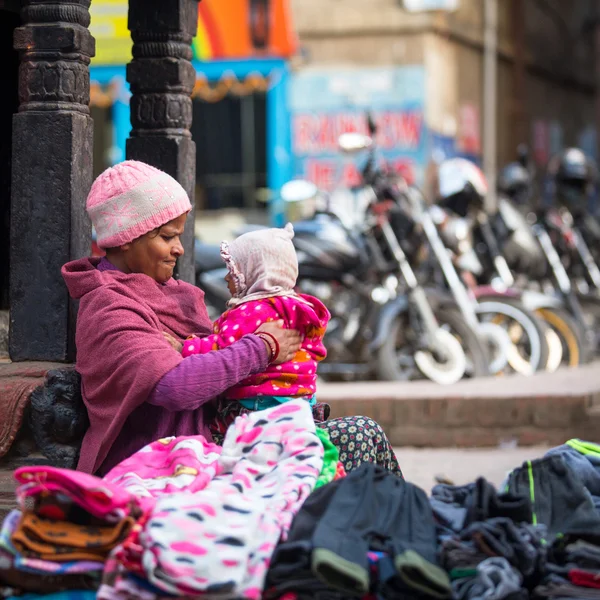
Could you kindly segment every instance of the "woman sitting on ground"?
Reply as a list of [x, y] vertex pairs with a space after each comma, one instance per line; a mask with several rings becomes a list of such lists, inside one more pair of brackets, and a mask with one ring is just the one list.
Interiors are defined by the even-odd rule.
[[[256, 330], [221, 350], [184, 357], [173, 347], [193, 335], [202, 338], [212, 333], [213, 326], [208, 317], [202, 290], [172, 277], [176, 262], [184, 253], [181, 239], [191, 204], [183, 188], [167, 174], [138, 161], [125, 161], [103, 172], [93, 184], [87, 202], [87, 210], [97, 233], [98, 245], [106, 251], [106, 257], [81, 259], [65, 264], [62, 273], [71, 296], [80, 302], [76, 335], [78, 371], [82, 379], [82, 393], [90, 421], [81, 449], [78, 470], [102, 476], [122, 460], [156, 439], [168, 436], [202, 435], [211, 440], [210, 425], [216, 418], [217, 401], [223, 393], [252, 375], [264, 372], [270, 364], [282, 364], [291, 360], [302, 346], [299, 332], [282, 328], [276, 321], [257, 324]], [[326, 410], [314, 416], [340, 451], [340, 460], [348, 472], [363, 462], [373, 462], [401, 475], [395, 455], [381, 427], [368, 417], [351, 417], [329, 420]], [[269, 342], [274, 339], [280, 349], [276, 357]]]

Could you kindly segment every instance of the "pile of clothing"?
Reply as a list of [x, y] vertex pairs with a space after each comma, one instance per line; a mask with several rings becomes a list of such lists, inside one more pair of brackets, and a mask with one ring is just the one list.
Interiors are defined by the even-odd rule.
[[277, 547], [273, 556], [264, 595], [268, 599], [284, 598], [288, 600], [320, 598], [334, 599], [359, 598], [429, 598], [441, 600], [452, 597], [448, 574], [438, 566], [436, 552], [436, 528], [426, 492], [373, 464], [364, 464], [344, 478], [315, 491], [305, 502], [294, 520], [288, 535]]
[[15, 600], [162, 600], [168, 598], [302, 600], [306, 599], [509, 600], [576, 598], [600, 600], [600, 446], [574, 440], [512, 471], [500, 491], [483, 478], [465, 486], [437, 485], [429, 498], [423, 490], [369, 462], [346, 475], [337, 451], [325, 432], [315, 427], [310, 406], [303, 400], [238, 417], [228, 430], [222, 448], [198, 436], [167, 438], [152, 443], [121, 463], [102, 479], [69, 470], [30, 466], [16, 471], [18, 508], [5, 519], [0, 536], [0, 597]]
[[529, 598], [571, 598], [600, 599], [600, 513], [598, 501], [600, 493], [600, 446], [572, 439], [565, 445], [552, 450], [539, 460], [529, 461], [511, 472], [499, 492], [483, 478], [464, 486], [437, 485], [432, 491], [430, 501], [437, 525], [439, 554], [442, 565], [452, 580], [453, 597], [459, 600], [525, 600]]
[[311, 492], [345, 476], [337, 451], [324, 431], [316, 429], [309, 404], [298, 401], [238, 418], [228, 431], [222, 448], [208, 442], [201, 436], [171, 438], [155, 441], [118, 465], [103, 479], [68, 470], [45, 467], [26, 467], [16, 471], [18, 508], [4, 521], [0, 567], [0, 596], [30, 600], [27, 594], [61, 592], [60, 600], [87, 597], [111, 599], [179, 597], [260, 598], [270, 561], [279, 539], [286, 534], [296, 513]]
[[82, 473], [49, 467], [31, 467], [17, 470], [14, 475], [19, 483], [17, 498], [20, 509], [12, 511], [4, 521], [0, 535], [0, 580], [4, 589], [2, 597], [24, 591], [44, 593], [57, 592], [67, 589], [80, 590], [80, 597], [95, 597], [95, 590], [99, 587], [106, 561], [113, 549], [129, 537], [137, 520], [143, 515], [142, 507], [136, 498], [120, 487]]

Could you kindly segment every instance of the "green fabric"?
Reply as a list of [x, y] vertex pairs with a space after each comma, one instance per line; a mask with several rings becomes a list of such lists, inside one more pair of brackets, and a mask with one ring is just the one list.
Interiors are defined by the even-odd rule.
[[475, 577], [478, 573], [477, 568], [455, 568], [450, 571], [450, 578], [453, 580], [471, 577]]
[[408, 550], [402, 554], [396, 556], [394, 561], [396, 569], [404, 583], [413, 590], [420, 591], [426, 596], [440, 600], [450, 599], [452, 595], [452, 590], [448, 574], [438, 566], [429, 562], [416, 552], [412, 550]]
[[328, 432], [320, 428], [316, 428], [316, 433], [324, 447], [324, 455], [322, 471], [317, 480], [315, 487], [316, 489], [330, 482], [334, 479], [337, 470], [337, 466], [339, 458], [339, 452], [336, 446], [331, 441]]
[[600, 455], [600, 445], [590, 442], [583, 441], [578, 439], [572, 439], [568, 441], [567, 440], [566, 444], [581, 454], [586, 455], [591, 455], [596, 454]]
[[370, 580], [368, 571], [356, 564], [346, 560], [329, 550], [322, 548], [315, 548], [312, 553], [312, 557], [311, 566], [313, 574], [322, 582], [340, 591], [346, 592], [354, 597], [367, 594], [369, 591]]
[[531, 461], [527, 461], [528, 469], [528, 473], [530, 489], [530, 497], [532, 509], [532, 525], [538, 525], [537, 516], [535, 510], [535, 487], [533, 473], [533, 469]]

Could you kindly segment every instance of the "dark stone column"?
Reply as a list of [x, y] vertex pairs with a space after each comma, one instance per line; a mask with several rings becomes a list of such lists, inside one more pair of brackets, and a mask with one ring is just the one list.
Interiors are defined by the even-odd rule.
[[[181, 183], [194, 206], [195, 170], [195, 144], [191, 139], [192, 107], [191, 95], [195, 81], [195, 71], [191, 63], [192, 54], [191, 41], [197, 30], [198, 0], [129, 0], [129, 26], [133, 41], [133, 59], [127, 69], [127, 79], [131, 86], [131, 115], [132, 129], [131, 136], [127, 141], [127, 158], [143, 161], [167, 172]], [[176, 277], [194, 283], [194, 209], [189, 216], [183, 241], [186, 253], [178, 262]]]
[[69, 260], [89, 254], [91, 228], [85, 212], [85, 200], [92, 181], [92, 153], [93, 125], [89, 113], [89, 64], [95, 50], [94, 40], [88, 30], [90, 0], [24, 0], [21, 15], [23, 26], [15, 30], [14, 46], [20, 53], [19, 82], [19, 112], [13, 119], [10, 304], [11, 310], [10, 353], [13, 361], [28, 360], [69, 361], [75, 358], [74, 338], [75, 310], [60, 274], [60, 267]]
[[[0, 311], [9, 309], [9, 271], [10, 207], [12, 136], [12, 124], [13, 114], [17, 112], [18, 106], [17, 81], [18, 77], [18, 54], [12, 49], [12, 41], [14, 29], [20, 25], [20, 19], [18, 11], [12, 11], [0, 0], [0, 55], [2, 59], [0, 63], [0, 87], [3, 91], [2, 107], [0, 111]], [[4, 350], [4, 323], [0, 315], [0, 355]]]

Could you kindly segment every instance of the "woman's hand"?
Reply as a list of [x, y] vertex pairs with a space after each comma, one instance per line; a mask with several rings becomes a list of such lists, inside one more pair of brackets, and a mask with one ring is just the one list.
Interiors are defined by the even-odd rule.
[[[277, 341], [279, 345], [279, 354], [272, 362], [272, 364], [281, 364], [289, 361], [293, 359], [297, 351], [301, 348], [302, 338], [298, 331], [283, 329], [283, 320], [263, 323], [254, 333], [256, 334], [263, 333], [267, 333], [273, 336]], [[267, 341], [263, 340], [266, 346], [270, 349]]]
[[164, 337], [166, 340], [172, 347], [176, 352], [181, 353], [183, 348], [183, 344], [167, 332], [162, 332]]

